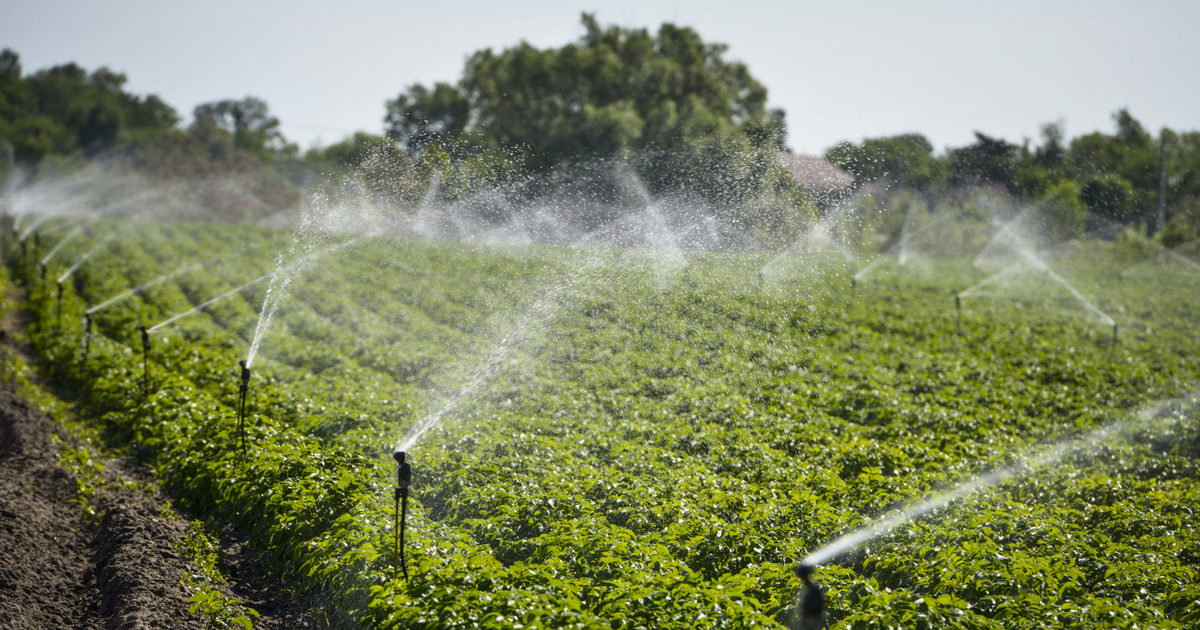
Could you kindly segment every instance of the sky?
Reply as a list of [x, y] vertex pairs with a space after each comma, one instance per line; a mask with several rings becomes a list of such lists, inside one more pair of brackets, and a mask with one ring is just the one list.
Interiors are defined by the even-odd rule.
[[157, 94], [188, 119], [197, 103], [252, 95], [264, 99], [281, 122], [284, 136], [304, 147], [332, 144], [358, 130], [381, 134], [386, 102], [414, 83], [456, 82], [468, 55], [483, 48], [501, 49], [524, 41], [541, 48], [562, 46], [582, 36], [581, 12], [594, 13], [601, 24], [654, 29], [664, 22], [694, 28], [705, 41], [728, 44], [727, 59], [742, 61], [768, 90], [770, 106], [786, 110], [791, 148], [814, 155], [841, 141], [919, 132], [939, 150], [971, 144], [974, 130], [1014, 142], [1039, 141], [1043, 123], [1063, 121], [1068, 137], [1113, 129], [1112, 114], [1124, 106], [1153, 133], [1164, 126], [1177, 130], [1200, 130], [1200, 1], [992, 0], [920, 2], [874, 1], [659, 0], [574, 2], [570, 0], [359, 1], [271, 0], [109, 0], [0, 0], [0, 44], [19, 53], [25, 73], [71, 61], [91, 70], [105, 65], [128, 76], [127, 91]]

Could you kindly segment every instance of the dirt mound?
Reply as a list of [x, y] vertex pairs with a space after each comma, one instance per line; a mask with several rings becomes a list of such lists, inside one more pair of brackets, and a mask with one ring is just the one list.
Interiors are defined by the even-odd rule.
[[188, 614], [188, 595], [179, 582], [188, 567], [186, 561], [172, 550], [172, 543], [186, 525], [164, 519], [150, 498], [138, 493], [98, 494], [93, 503], [107, 514], [93, 534], [82, 520], [82, 511], [75, 503], [76, 481], [56, 463], [62, 449], [49, 439], [56, 425], [29, 403], [7, 391], [0, 391], [0, 549], [0, 626], [13, 629], [72, 628], [204, 628], [201, 620]]

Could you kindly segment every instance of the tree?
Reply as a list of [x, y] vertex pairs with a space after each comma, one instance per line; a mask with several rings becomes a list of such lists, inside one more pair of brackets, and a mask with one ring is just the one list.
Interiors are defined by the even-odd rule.
[[442, 146], [452, 145], [461, 140], [469, 120], [470, 105], [465, 95], [452, 85], [440, 81], [431, 89], [418, 84], [413, 85], [395, 99], [387, 101], [385, 121], [388, 136], [399, 143], [410, 155], [419, 156], [432, 141]]
[[51, 153], [61, 154], [81, 150], [89, 154], [110, 151], [147, 133], [163, 133], [174, 128], [178, 119], [174, 111], [156, 96], [139, 97], [124, 91], [126, 76], [103, 67], [90, 73], [75, 63], [61, 64], [22, 78], [19, 55], [6, 48], [0, 55], [0, 134], [10, 139], [19, 160], [36, 161]]
[[982, 184], [994, 184], [1009, 188], [1013, 187], [1018, 147], [999, 138], [994, 138], [976, 131], [976, 142], [963, 148], [951, 150], [949, 154], [951, 170], [955, 181], [961, 184], [975, 185]]
[[1109, 174], [1091, 178], [1080, 188], [1079, 199], [1086, 204], [1091, 213], [1099, 217], [1112, 221], [1122, 222], [1132, 218], [1137, 209], [1133, 206], [1134, 196], [1134, 191], [1131, 183], [1118, 175]]
[[592, 15], [582, 14], [583, 37], [560, 48], [542, 50], [525, 43], [497, 52], [487, 48], [470, 55], [458, 85], [411, 86], [387, 105], [387, 132], [414, 155], [420, 154], [431, 141], [450, 149], [455, 159], [463, 159], [464, 147], [476, 151], [505, 149], [507, 157], [520, 154], [524, 167], [535, 172], [548, 171], [581, 159], [636, 158], [653, 155], [652, 162], [634, 164], [637, 172], [654, 192], [685, 188], [711, 199], [729, 195], [742, 196], [755, 187], [744, 176], [761, 179], [785, 137], [783, 113], [766, 109], [767, 92], [743, 64], [724, 59], [725, 45], [705, 43], [694, 30], [664, 23], [654, 35], [646, 30], [600, 26]]
[[201, 104], [194, 109], [193, 133], [211, 141], [219, 141], [221, 131], [230, 133], [233, 151], [244, 150], [253, 153], [262, 154], [274, 144], [282, 143], [283, 137], [279, 130], [279, 120], [271, 115], [266, 102], [253, 96], [248, 96], [240, 100], [223, 100]]
[[1040, 129], [1043, 140], [1043, 144], [1035, 150], [1034, 158], [1037, 164], [1047, 169], [1056, 169], [1063, 165], [1066, 155], [1066, 151], [1063, 142], [1065, 136], [1063, 123], [1059, 121], [1043, 124]]
[[1068, 240], [1082, 236], [1086, 227], [1087, 209], [1081, 199], [1080, 187], [1071, 181], [1065, 180], [1050, 186], [1039, 199], [1037, 205], [1038, 215], [1041, 221], [1041, 234], [1051, 244]]
[[933, 154], [933, 145], [921, 134], [911, 133], [889, 137], [865, 139], [859, 146], [849, 142], [842, 142], [828, 150], [825, 155], [827, 160], [852, 174], [859, 185], [872, 181], [887, 180], [899, 187], [927, 191], [943, 187], [949, 175], [944, 162]]

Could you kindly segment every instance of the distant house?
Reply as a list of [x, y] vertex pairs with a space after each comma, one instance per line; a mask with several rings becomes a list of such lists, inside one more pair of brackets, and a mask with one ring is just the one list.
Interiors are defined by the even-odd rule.
[[788, 169], [796, 183], [814, 194], [821, 203], [837, 200], [851, 192], [854, 184], [854, 177], [844, 170], [821, 157], [795, 154], [788, 149], [778, 154], [779, 163]]

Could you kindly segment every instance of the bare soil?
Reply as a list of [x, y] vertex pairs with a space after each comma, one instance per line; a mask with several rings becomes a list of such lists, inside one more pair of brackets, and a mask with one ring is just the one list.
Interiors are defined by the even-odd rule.
[[[205, 628], [205, 619], [189, 613], [188, 593], [182, 583], [185, 575], [196, 569], [176, 551], [189, 526], [186, 521], [165, 516], [166, 501], [146, 483], [129, 483], [145, 476], [120, 458], [104, 462], [105, 482], [90, 501], [102, 517], [96, 523], [85, 522], [83, 509], [76, 502], [76, 479], [57, 463], [63, 447], [50, 436], [64, 433], [59, 424], [13, 392], [8, 385], [0, 384], [0, 628], [16, 630], [53, 628], [114, 629]], [[285, 588], [270, 579], [233, 531], [227, 530], [221, 543], [226, 552], [227, 592], [260, 613], [257, 628], [312, 628], [316, 625]], [[15, 341], [29, 318], [17, 307], [6, 312], [0, 337], [0, 352], [12, 352], [27, 361], [33, 360], [31, 349]], [[9, 304], [21, 304], [20, 296], [9, 293]]]

